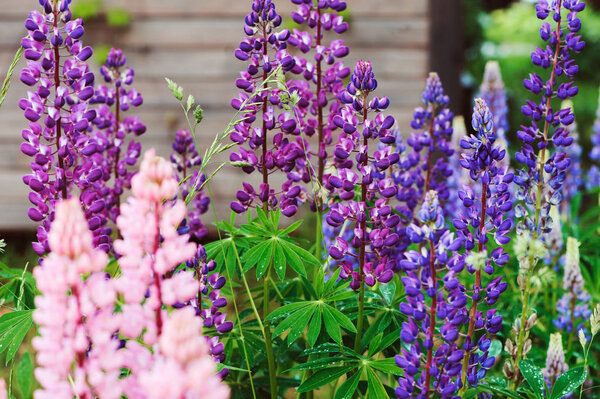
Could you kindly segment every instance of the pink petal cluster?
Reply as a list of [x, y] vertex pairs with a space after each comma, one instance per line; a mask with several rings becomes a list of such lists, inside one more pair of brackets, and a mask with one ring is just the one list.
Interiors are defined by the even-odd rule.
[[115, 241], [114, 247], [119, 256], [120, 276], [112, 278], [103, 272], [109, 260], [104, 252], [93, 247], [93, 238], [78, 201], [70, 200], [58, 203], [54, 222], [48, 237], [51, 253], [41, 266], [34, 271], [41, 294], [36, 299], [36, 309], [33, 316], [40, 333], [33, 341], [38, 366], [34, 374], [42, 387], [34, 393], [35, 399], [90, 398], [117, 399], [125, 397], [131, 399], [174, 398], [199, 399], [205, 398], [224, 399], [229, 397], [229, 390], [218, 377], [208, 344], [202, 333], [202, 319], [190, 308], [168, 311], [173, 306], [184, 305], [194, 298], [200, 288], [192, 271], [173, 272], [179, 265], [195, 256], [196, 248], [187, 235], [178, 235], [177, 228], [187, 214], [183, 200], [172, 201], [178, 189], [172, 165], [149, 150], [145, 155], [139, 173], [132, 178], [132, 196], [122, 207], [117, 222], [122, 238]]

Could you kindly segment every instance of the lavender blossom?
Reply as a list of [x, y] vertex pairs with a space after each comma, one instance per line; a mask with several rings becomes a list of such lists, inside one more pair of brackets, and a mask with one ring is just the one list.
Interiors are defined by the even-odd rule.
[[[513, 174], [507, 172], [507, 166], [500, 166], [507, 152], [496, 141], [493, 116], [484, 100], [477, 98], [473, 112], [472, 127], [477, 133], [461, 140], [460, 144], [464, 151], [461, 157], [461, 165], [468, 170], [473, 183], [458, 194], [465, 209], [464, 214], [453, 220], [458, 236], [462, 241], [465, 251], [460, 260], [471, 274], [475, 274], [475, 283], [472, 288], [470, 313], [465, 343], [463, 347], [466, 353], [462, 373], [462, 381], [463, 393], [467, 388], [467, 381], [470, 386], [476, 386], [495, 362], [495, 357], [488, 357], [488, 350], [491, 342], [490, 336], [500, 331], [503, 317], [496, 313], [496, 309], [490, 308], [484, 313], [478, 306], [485, 302], [488, 307], [494, 305], [507, 286], [507, 282], [502, 282], [502, 276], [494, 277], [495, 266], [503, 266], [508, 262], [509, 256], [502, 247], [510, 241], [508, 234], [512, 227], [512, 220], [504, 216], [511, 211], [513, 206], [509, 186], [513, 179]], [[489, 253], [487, 243], [492, 233], [498, 247]], [[482, 269], [492, 279], [488, 283], [482, 282]], [[475, 197], [471, 186], [476, 186], [481, 196]]]
[[187, 198], [190, 193], [194, 193], [190, 204], [191, 208], [188, 212], [188, 216], [182, 224], [179, 231], [183, 234], [189, 233], [199, 241], [209, 233], [203, 222], [201, 216], [207, 212], [210, 202], [210, 197], [205, 194], [200, 188], [207, 178], [201, 171], [202, 160], [195, 147], [194, 140], [191, 133], [187, 130], [180, 130], [176, 134], [172, 147], [174, 151], [170, 158], [177, 170], [180, 183], [180, 192], [183, 199]]
[[[70, 0], [53, 1], [41, 0], [42, 12], [32, 10], [26, 21], [27, 36], [21, 40], [28, 66], [22, 70], [20, 78], [23, 83], [32, 88], [25, 99], [18, 101], [30, 126], [21, 133], [25, 141], [21, 146], [21, 151], [34, 159], [31, 164], [32, 172], [23, 177], [23, 182], [31, 188], [29, 199], [34, 206], [28, 209], [28, 215], [34, 222], [41, 222], [37, 232], [37, 242], [33, 243], [34, 251], [41, 256], [49, 251], [47, 237], [57, 200], [69, 198], [73, 186], [85, 190], [101, 177], [102, 171], [94, 165], [90, 157], [96, 150], [96, 145], [87, 132], [97, 113], [89, 107], [89, 100], [94, 94], [94, 74], [90, 71], [86, 62], [92, 54], [92, 48], [84, 47], [80, 39], [84, 32], [81, 19], [71, 20]], [[94, 215], [105, 209], [104, 199], [100, 196], [82, 199], [89, 225], [94, 235], [94, 245], [99, 246], [108, 240], [107, 232], [102, 226], [102, 221]]]
[[[508, 118], [508, 110], [505, 87], [502, 78], [499, 63], [496, 61], [488, 61], [485, 66], [484, 75], [480, 88], [480, 92], [479, 97], [481, 97], [489, 107], [490, 111], [493, 116], [493, 122], [495, 129], [496, 142], [504, 149], [508, 149], [508, 142], [506, 138], [506, 133], [509, 129]], [[508, 165], [508, 156], [504, 160]]]
[[[563, 197], [560, 206], [563, 221], [567, 222], [571, 220], [570, 202], [584, 185], [583, 172], [581, 163], [582, 149], [579, 143], [579, 134], [575, 120], [565, 128], [569, 131], [569, 137], [573, 139], [573, 143], [564, 150], [570, 160], [570, 165], [566, 172], [563, 184]], [[564, 100], [561, 105], [561, 109], [567, 109], [574, 110], [572, 101], [568, 100]]]
[[[427, 398], [432, 391], [442, 398], [454, 398], [459, 387], [461, 369], [465, 351], [458, 346], [459, 326], [468, 320], [467, 297], [464, 288], [457, 277], [464, 268], [464, 264], [456, 254], [461, 245], [462, 240], [454, 237], [445, 226], [444, 213], [439, 200], [437, 191], [431, 190], [426, 193], [422, 206], [418, 212], [419, 225], [413, 224], [408, 227], [407, 233], [413, 242], [420, 245], [420, 250], [409, 250], [400, 265], [407, 275], [402, 278], [407, 300], [400, 304], [400, 311], [408, 316], [408, 321], [403, 323], [400, 337], [404, 344], [401, 353], [395, 357], [396, 363], [404, 372], [395, 391], [397, 397], [402, 399], [412, 397]], [[493, 365], [493, 357], [489, 359], [482, 359], [482, 364], [487, 367]], [[482, 342], [481, 347], [485, 350], [489, 343]], [[489, 319], [493, 320], [493, 314], [488, 314]]]
[[[236, 86], [243, 91], [231, 101], [234, 108], [245, 113], [245, 120], [236, 126], [230, 136], [231, 140], [240, 146], [238, 152], [231, 153], [230, 160], [235, 164], [241, 166], [244, 172], [251, 173], [257, 169], [262, 175], [262, 183], [257, 191], [248, 183], [244, 183], [243, 190], [239, 190], [236, 195], [237, 201], [231, 202], [231, 209], [238, 213], [245, 212], [249, 207], [259, 206], [266, 210], [279, 207], [284, 215], [291, 216], [296, 213], [298, 206], [303, 200], [303, 190], [300, 184], [310, 182], [310, 173], [306, 163], [308, 143], [299, 136], [300, 128], [293, 112], [285, 109], [279, 95], [282, 91], [270, 87], [268, 79], [270, 74], [280, 67], [284, 72], [292, 69], [295, 65], [295, 59], [286, 51], [287, 43], [291, 32], [287, 29], [275, 31], [281, 24], [282, 18], [276, 12], [274, 3], [270, 0], [253, 0], [252, 10], [246, 17], [244, 30], [248, 37], [244, 38], [235, 52], [237, 58], [248, 63], [246, 70], [240, 73], [241, 77], [236, 80]], [[277, 193], [269, 181], [269, 175], [277, 169], [285, 173], [287, 178]], [[253, 126], [258, 119], [259, 126]], [[268, 147], [271, 140], [273, 147]], [[274, 133], [271, 138], [269, 131]]]
[[568, 366], [565, 361], [565, 355], [562, 343], [562, 333], [553, 333], [550, 337], [550, 341], [547, 352], [546, 365], [543, 372], [546, 383], [549, 389], [551, 388], [559, 377], [568, 370]]

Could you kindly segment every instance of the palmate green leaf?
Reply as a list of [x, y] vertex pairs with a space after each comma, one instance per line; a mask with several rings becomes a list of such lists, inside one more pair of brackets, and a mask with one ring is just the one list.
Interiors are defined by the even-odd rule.
[[368, 365], [372, 368], [383, 372], [389, 374], [400, 375], [401, 369], [397, 365], [394, 358], [388, 358], [384, 359], [369, 360]]
[[287, 262], [293, 270], [301, 276], [306, 277], [306, 271], [302, 260], [298, 254], [293, 249], [291, 245], [284, 241], [280, 241], [285, 254]]
[[529, 361], [525, 360], [519, 362], [519, 368], [523, 376], [531, 388], [538, 399], [544, 399], [544, 391], [545, 383], [542, 370]]
[[326, 310], [331, 313], [334, 319], [338, 322], [341, 327], [352, 332], [356, 332], [356, 328], [348, 317], [336, 309], [329, 305], [325, 304], [325, 310]]
[[273, 265], [277, 275], [282, 282], [285, 278], [286, 266], [286, 259], [284, 251], [281, 245], [278, 241], [274, 241]]
[[322, 323], [322, 310], [321, 306], [316, 306], [315, 313], [311, 321], [308, 331], [307, 335], [308, 345], [313, 348], [318, 338], [321, 331]]
[[256, 266], [256, 276], [257, 280], [261, 278], [267, 270], [273, 259], [274, 254], [275, 242], [271, 240], [266, 242], [265, 250], [262, 253], [262, 257], [259, 257], [258, 262]]
[[330, 337], [336, 342], [341, 344], [341, 333], [340, 326], [333, 315], [329, 308], [332, 308], [328, 305], [323, 307], [323, 320], [325, 325], [325, 329]]
[[353, 365], [347, 365], [349, 366], [331, 367], [323, 370], [319, 370], [308, 378], [298, 387], [297, 392], [299, 393], [308, 392], [323, 386], [349, 372], [357, 366]]
[[287, 243], [290, 249], [294, 251], [304, 262], [312, 265], [319, 266], [321, 265], [321, 263], [313, 254], [297, 245], [287, 242], [285, 243]]
[[342, 363], [346, 363], [350, 362], [355, 363], [358, 361], [355, 359], [351, 359], [347, 357], [343, 356], [335, 356], [333, 357], [327, 357], [314, 360], [299, 364], [287, 370], [286, 373], [291, 371], [306, 370], [317, 370], [325, 368], [329, 368], [334, 365]]
[[33, 385], [32, 383], [33, 379], [33, 364], [30, 353], [25, 353], [22, 357], [18, 364], [16, 371], [16, 380], [20, 390], [23, 398], [27, 399], [31, 397]]
[[241, 260], [243, 267], [242, 269], [244, 274], [248, 271], [258, 263], [261, 259], [261, 258], [265, 257], [268, 251], [272, 250], [272, 243], [269, 241], [264, 241], [248, 250], [242, 257]]
[[324, 272], [322, 268], [318, 268], [317, 271], [315, 278], [314, 285], [314, 289], [316, 294], [316, 298], [323, 298], [324, 291], [325, 279]]
[[258, 218], [262, 225], [262, 226], [270, 231], [272, 231], [272, 224], [271, 222], [265, 213], [261, 208], [257, 207], [256, 209]]
[[288, 304], [276, 309], [267, 316], [264, 320], [271, 320], [290, 315], [292, 313], [312, 304], [314, 303], [306, 300], [301, 302], [296, 302]]
[[580, 385], [584, 383], [587, 377], [587, 372], [584, 367], [579, 367], [569, 370], [560, 376], [556, 381], [552, 389], [549, 399], [558, 399], [563, 397], [577, 389]]
[[20, 311], [14, 311], [6, 314], [0, 317], [0, 354], [6, 350], [6, 365], [13, 358], [28, 331], [33, 324], [32, 315], [33, 310], [24, 310]]
[[357, 388], [362, 373], [362, 369], [355, 373], [342, 384], [337, 390], [335, 394], [335, 399], [348, 399], [352, 397]]
[[388, 395], [382, 382], [379, 377], [375, 372], [375, 371], [368, 367], [367, 370], [367, 374], [368, 390], [367, 397], [382, 399], [389, 399], [389, 395]]
[[395, 295], [396, 289], [396, 285], [393, 279], [386, 284], [380, 284], [379, 287], [379, 291], [381, 292], [382, 296], [387, 304], [390, 305], [392, 304]]
[[308, 312], [301, 317], [297, 319], [292, 325], [292, 327], [287, 337], [288, 347], [301, 335], [304, 330], [308, 325], [311, 318], [315, 312], [315, 311], [318, 306], [312, 306], [308, 308], [312, 310]]
[[298, 220], [286, 228], [282, 230], [279, 231], [278, 234], [280, 236], [288, 235], [299, 228], [303, 221], [302, 220]]
[[273, 331], [273, 337], [277, 337], [287, 330], [293, 327], [298, 323], [302, 323], [303, 328], [307, 326], [308, 320], [314, 311], [315, 305], [305, 307], [294, 313], [285, 318], [282, 322], [277, 325]]

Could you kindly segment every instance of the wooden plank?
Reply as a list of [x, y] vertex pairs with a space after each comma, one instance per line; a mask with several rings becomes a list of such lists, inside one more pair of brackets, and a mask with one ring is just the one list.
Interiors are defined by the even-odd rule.
[[[129, 11], [135, 18], [159, 16], [167, 16], [177, 18], [187, 18], [199, 16], [225, 17], [234, 16], [243, 16], [249, 12], [251, 1], [237, 0], [228, 1], [225, 7], [222, 0], [103, 0], [107, 7], [112, 8], [116, 7]], [[413, 17], [425, 15], [427, 11], [427, 1], [421, 0], [348, 0], [348, 6], [352, 16], [374, 16], [385, 18]], [[39, 9], [38, 4], [33, 0], [3, 0], [0, 20], [20, 19], [24, 20], [31, 9]], [[279, 13], [286, 15], [296, 7], [288, 0], [280, 0], [275, 3]]]

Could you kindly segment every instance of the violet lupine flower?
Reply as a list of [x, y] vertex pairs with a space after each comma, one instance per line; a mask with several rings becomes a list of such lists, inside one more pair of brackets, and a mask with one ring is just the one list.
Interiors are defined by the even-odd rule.
[[415, 244], [422, 244], [420, 249], [406, 252], [405, 259], [401, 261], [401, 266], [407, 275], [401, 278], [406, 292], [406, 302], [401, 303], [400, 311], [408, 316], [408, 321], [403, 323], [400, 337], [404, 344], [401, 353], [395, 357], [396, 363], [404, 372], [395, 391], [397, 397], [402, 399], [414, 397], [427, 398], [432, 391], [442, 398], [454, 398], [459, 387], [460, 374], [465, 351], [458, 346], [459, 328], [468, 318], [466, 290], [459, 281], [458, 276], [465, 266], [456, 255], [450, 256], [460, 248], [462, 240], [454, 237], [445, 226], [444, 213], [440, 204], [437, 191], [429, 190], [426, 195], [417, 215], [419, 224], [411, 224], [407, 229], [407, 234]]
[[566, 364], [562, 341], [562, 334], [558, 332], [551, 334], [546, 359], [546, 365], [543, 371], [545, 381], [549, 390], [551, 388], [559, 377], [568, 370], [568, 365]]
[[[493, 117], [493, 123], [495, 130], [496, 142], [504, 149], [508, 149], [508, 142], [506, 138], [506, 134], [509, 128], [508, 119], [508, 110], [505, 87], [502, 78], [499, 63], [496, 61], [488, 61], [485, 66], [483, 81], [480, 86], [480, 90], [479, 97], [483, 99], [488, 106]], [[507, 156], [504, 161], [507, 166], [509, 161]]]
[[592, 149], [589, 153], [589, 157], [595, 164], [591, 166], [588, 172], [586, 179], [586, 188], [589, 190], [596, 188], [600, 186], [600, 170], [597, 165], [600, 164], [600, 96], [596, 112], [596, 117], [592, 128], [593, 132], [591, 139]]
[[[565, 149], [574, 142], [567, 127], [574, 122], [574, 115], [569, 108], [556, 110], [551, 107], [551, 101], [555, 96], [562, 100], [573, 97], [579, 92], [573, 80], [579, 69], [572, 55], [583, 50], [585, 44], [577, 34], [582, 25], [576, 14], [584, 9], [585, 3], [578, 0], [552, 1], [541, 0], [536, 6], [537, 17], [544, 21], [551, 13], [557, 27], [553, 30], [549, 22], [543, 22], [540, 32], [541, 38], [548, 43], [545, 49], [536, 48], [531, 57], [534, 65], [550, 70], [549, 80], [545, 81], [536, 73], [532, 73], [524, 82], [525, 88], [536, 95], [542, 95], [539, 103], [529, 100], [522, 108], [522, 113], [533, 121], [530, 126], [522, 126], [516, 136], [523, 142], [521, 150], [515, 154], [516, 160], [524, 166], [515, 174], [515, 183], [519, 186], [515, 197], [524, 203], [516, 206], [516, 216], [522, 220], [517, 227], [519, 232], [530, 231], [536, 238], [552, 229], [549, 214], [551, 205], [559, 205], [563, 199], [562, 188], [571, 161]], [[565, 20], [561, 15], [562, 7], [569, 11]], [[536, 208], [532, 215], [526, 208]], [[550, 142], [555, 146], [553, 152]], [[543, 198], [537, 198], [540, 192]], [[563, 82], [558, 81], [562, 75]]]
[[[259, 206], [266, 210], [278, 207], [286, 217], [295, 214], [304, 194], [300, 183], [309, 183], [311, 175], [307, 167], [305, 149], [309, 145], [300, 135], [300, 129], [292, 111], [285, 110], [279, 96], [281, 90], [269, 87], [268, 76], [280, 67], [284, 73], [295, 66], [295, 59], [287, 53], [286, 47], [291, 32], [287, 29], [275, 31], [281, 24], [282, 18], [276, 12], [274, 3], [270, 0], [253, 0], [252, 11], [246, 16], [244, 31], [248, 36], [243, 39], [235, 53], [237, 58], [248, 63], [246, 70], [240, 73], [241, 77], [236, 80], [236, 86], [243, 91], [231, 101], [233, 108], [245, 113], [244, 122], [236, 125], [230, 136], [231, 140], [240, 146], [238, 152], [231, 152], [230, 159], [235, 165], [239, 165], [246, 174], [258, 170], [262, 175], [262, 183], [256, 191], [250, 183], [243, 183], [243, 189], [236, 193], [237, 201], [231, 202], [231, 209], [237, 213], [246, 212], [250, 207]], [[276, 170], [286, 173], [286, 180], [277, 193], [269, 181], [269, 175]]]
[[[24, 176], [22, 181], [32, 189], [29, 199], [34, 206], [28, 209], [28, 215], [34, 222], [41, 222], [37, 232], [37, 242], [32, 243], [34, 250], [40, 256], [49, 251], [47, 237], [51, 222], [54, 218], [54, 208], [57, 201], [70, 197], [73, 186], [85, 190], [100, 178], [101, 172], [89, 158], [96, 151], [95, 142], [86, 134], [91, 123], [96, 117], [96, 112], [89, 108], [89, 101], [93, 94], [94, 74], [90, 72], [86, 61], [92, 54], [92, 48], [84, 47], [80, 39], [84, 32], [81, 19], [71, 20], [70, 0], [40, 0], [44, 12], [35, 10], [30, 13], [25, 24], [27, 35], [21, 42], [27, 63], [20, 76], [21, 81], [31, 88], [25, 98], [18, 101], [30, 126], [22, 131], [24, 141], [21, 145], [21, 151], [32, 158], [32, 173]], [[87, 198], [83, 200], [90, 226], [94, 231], [96, 246], [106, 241], [107, 232], [94, 215], [104, 210], [105, 204], [102, 197]]]
[[[405, 143], [412, 149], [412, 154], [408, 154], [400, 165], [400, 185], [398, 191], [397, 198], [400, 202], [396, 209], [404, 216], [406, 225], [413, 223], [415, 209], [422, 203], [425, 193], [432, 189], [438, 192], [439, 199], [444, 205], [447, 213], [452, 211], [447, 206], [450, 194], [447, 184], [453, 173], [449, 160], [456, 154], [451, 143], [453, 130], [452, 125], [453, 115], [447, 107], [450, 99], [445, 94], [439, 76], [435, 73], [430, 73], [422, 97], [424, 107], [419, 107], [415, 109], [411, 127], [415, 129]], [[401, 240], [407, 244], [411, 242], [409, 237], [401, 236]]]
[[557, 303], [558, 318], [553, 320], [553, 324], [559, 329], [570, 333], [582, 330], [587, 334], [584, 325], [590, 318], [592, 313], [589, 307], [591, 297], [584, 288], [584, 281], [581, 272], [580, 265], [579, 248], [580, 244], [574, 237], [568, 237], [567, 242], [567, 248], [564, 269], [563, 288], [566, 292]]
[[[394, 153], [390, 145], [396, 143], [392, 128], [395, 118], [379, 113], [389, 105], [389, 101], [386, 97], [369, 99], [369, 95], [377, 86], [370, 62], [358, 61], [346, 90], [341, 94], [341, 100], [347, 104], [340, 114], [334, 117], [333, 121], [341, 130], [334, 152], [336, 171], [329, 176], [326, 187], [339, 196], [340, 201], [332, 204], [326, 218], [327, 223], [334, 228], [341, 228], [345, 221], [350, 221], [346, 229], [354, 231], [352, 240], [346, 241], [343, 236], [336, 238], [336, 244], [329, 246], [329, 254], [342, 269], [340, 277], [352, 279], [351, 287], [356, 290], [364, 284], [372, 286], [378, 281], [384, 283], [389, 282], [393, 276], [394, 262], [385, 253], [387, 248], [394, 247], [398, 242], [398, 236], [393, 228], [401, 221], [399, 216], [393, 214], [389, 202], [397, 193], [396, 185], [390, 177], [382, 179], [374, 177], [380, 172], [387, 170], [399, 160], [398, 154]], [[371, 155], [369, 151], [369, 142], [376, 139], [385, 146], [379, 148]], [[344, 258], [350, 254], [358, 257], [358, 269]], [[374, 119], [369, 119], [368, 112], [379, 112]], [[359, 198], [355, 200], [356, 190], [359, 190]]]
[[179, 173], [178, 178], [180, 182], [181, 198], [185, 199], [190, 193], [194, 192], [190, 210], [187, 217], [180, 228], [180, 233], [190, 233], [195, 239], [200, 240], [205, 237], [208, 231], [202, 220], [202, 215], [207, 212], [210, 202], [210, 197], [206, 195], [200, 188], [206, 179], [205, 175], [201, 172], [200, 168], [202, 164], [202, 160], [195, 147], [194, 140], [189, 130], [180, 130], [176, 134], [172, 147], [174, 151], [170, 158]]
[[134, 173], [128, 169], [136, 164], [141, 152], [141, 143], [132, 138], [128, 140], [128, 137], [138, 137], [146, 131], [146, 127], [137, 116], [122, 117], [124, 113], [143, 104], [143, 98], [138, 91], [130, 87], [133, 83], [134, 77], [133, 68], [125, 67], [126, 59], [121, 50], [112, 48], [109, 53], [105, 65], [100, 68], [100, 72], [104, 79], [106, 85], [98, 85], [91, 102], [99, 105], [97, 109], [98, 116], [94, 122], [95, 129], [94, 134], [98, 148], [98, 152], [94, 158], [97, 164], [102, 170], [102, 185], [100, 189], [106, 202], [106, 214], [114, 223], [119, 214], [120, 198], [125, 189], [131, 189], [131, 179]]
[[[329, 154], [327, 148], [333, 141], [332, 133], [338, 128], [332, 120], [338, 114], [343, 105], [339, 98], [344, 89], [343, 79], [347, 77], [351, 71], [339, 59], [348, 55], [349, 50], [342, 40], [336, 39], [328, 42], [324, 40], [327, 32], [343, 33], [348, 29], [348, 25], [338, 13], [346, 9], [346, 2], [338, 0], [323, 0], [316, 3], [312, 0], [291, 0], [299, 6], [291, 15], [293, 20], [300, 25], [306, 24], [315, 33], [294, 29], [288, 41], [290, 45], [298, 48], [304, 56], [295, 56], [295, 65], [290, 72], [300, 75], [308, 82], [313, 84], [307, 86], [300, 83], [292, 82], [292, 87], [303, 93], [303, 101], [298, 103], [298, 109], [301, 115], [299, 122], [304, 132], [309, 136], [317, 134], [318, 144], [318, 164], [316, 175], [319, 185], [325, 185], [329, 175], [327, 171]], [[312, 59], [307, 57], [312, 53]], [[311, 206], [316, 209], [316, 203]]]
[[[472, 126], [477, 134], [466, 136], [461, 140], [460, 144], [464, 151], [461, 157], [460, 165], [468, 171], [473, 184], [464, 188], [458, 195], [465, 209], [464, 213], [453, 221], [458, 237], [462, 240], [465, 253], [460, 256], [469, 273], [475, 274], [475, 282], [471, 291], [471, 303], [469, 319], [465, 324], [468, 328], [463, 346], [466, 354], [462, 372], [462, 386], [465, 391], [467, 382], [471, 386], [477, 386], [495, 362], [495, 358], [487, 356], [491, 341], [490, 336], [501, 330], [502, 318], [491, 306], [496, 303], [500, 295], [507, 288], [507, 283], [502, 281], [502, 276], [494, 277], [495, 267], [505, 265], [510, 258], [503, 248], [510, 240], [508, 234], [512, 227], [512, 220], [504, 216], [511, 211], [513, 206], [509, 186], [513, 179], [513, 174], [508, 172], [502, 161], [506, 155], [506, 150], [496, 142], [493, 116], [484, 100], [478, 97], [475, 101], [472, 122]], [[487, 243], [492, 233], [498, 247], [489, 253]], [[482, 281], [482, 269], [492, 280], [488, 282]], [[480, 197], [474, 197], [472, 187], [476, 187]], [[488, 308], [485, 312], [480, 309], [484, 301]]]
[[[227, 333], [233, 329], [233, 322], [225, 320], [227, 315], [221, 311], [227, 306], [227, 298], [220, 295], [220, 289], [226, 284], [226, 278], [215, 272], [216, 267], [216, 263], [212, 260], [207, 261], [206, 253], [203, 245], [198, 245], [198, 249], [196, 255], [193, 259], [186, 262], [187, 267], [193, 269], [195, 273], [196, 279], [200, 284], [200, 288], [195, 298], [190, 303], [192, 307], [196, 310], [196, 314], [201, 317], [205, 328], [214, 328], [220, 336]], [[210, 336], [206, 335], [205, 337], [210, 347], [210, 353], [216, 363], [221, 363], [225, 362], [224, 344], [219, 341], [219, 336]], [[230, 370], [225, 368], [219, 372], [220, 378], [225, 378]]]
[[[570, 203], [572, 199], [584, 185], [583, 172], [581, 163], [582, 149], [579, 143], [579, 134], [575, 120], [565, 128], [569, 131], [569, 136], [574, 141], [564, 150], [570, 160], [570, 165], [566, 172], [565, 179], [563, 183], [563, 192], [562, 201], [560, 205], [563, 221], [571, 221]], [[572, 101], [566, 100], [562, 102], [561, 109], [570, 109], [572, 113], [574, 110]]]

